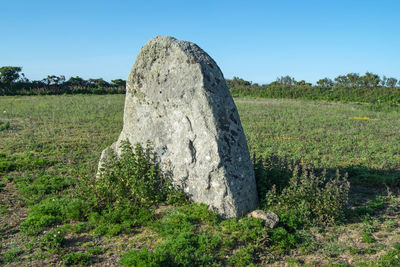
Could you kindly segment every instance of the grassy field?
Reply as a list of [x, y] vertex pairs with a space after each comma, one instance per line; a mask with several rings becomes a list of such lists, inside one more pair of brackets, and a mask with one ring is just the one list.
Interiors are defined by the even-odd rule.
[[[281, 218], [281, 224], [275, 229], [266, 229], [260, 220], [252, 218], [222, 220], [203, 206], [187, 203], [184, 199], [162, 203], [140, 211], [115, 203], [105, 208], [96, 207], [94, 192], [97, 185], [94, 179], [101, 151], [117, 139], [122, 127], [124, 95], [73, 95], [57, 96], [0, 97], [0, 264], [9, 266], [80, 265], [114, 266], [120, 264], [132, 266], [147, 262], [149, 266], [231, 266], [299, 265], [318, 266], [324, 265], [347, 266], [400, 266], [400, 113], [394, 108], [378, 108], [374, 105], [348, 104], [311, 101], [235, 98], [256, 169], [261, 208], [274, 210]], [[331, 220], [297, 219], [305, 207], [280, 204], [293, 199], [279, 198], [272, 208], [265, 195], [276, 184], [279, 191], [290, 187], [290, 181], [296, 165], [320, 177], [332, 178], [338, 169], [342, 178], [347, 171], [350, 183], [349, 202], [342, 215]], [[331, 216], [330, 211], [312, 211], [314, 215]]]

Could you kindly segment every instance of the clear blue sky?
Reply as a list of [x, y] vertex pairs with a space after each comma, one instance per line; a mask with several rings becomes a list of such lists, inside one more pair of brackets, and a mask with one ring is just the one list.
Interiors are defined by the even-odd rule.
[[49, 75], [81, 76], [86, 79], [101, 77], [105, 79], [126, 78], [140, 49], [146, 41], [157, 35], [169, 35], [184, 40], [195, 42], [214, 58], [227, 79], [236, 76], [255, 82], [264, 83], [273, 81], [279, 76], [287, 75], [313, 82], [324, 77], [333, 78], [340, 74], [355, 72], [362, 74], [367, 71], [400, 78], [400, 0], [370, 0], [260, 1], [243, 0], [185, 1], [170, 0], [158, 1], [107, 1], [71, 0], [67, 1], [19, 0], [0, 0], [0, 65], [23, 66], [23, 72], [31, 79], [41, 79]]

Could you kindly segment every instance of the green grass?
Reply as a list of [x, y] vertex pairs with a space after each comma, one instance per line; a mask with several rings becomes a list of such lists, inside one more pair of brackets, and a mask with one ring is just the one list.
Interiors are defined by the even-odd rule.
[[[124, 95], [72, 95], [57, 96], [0, 97], [0, 121], [9, 123], [7, 129], [0, 131], [0, 244], [0, 264], [17, 261], [24, 265], [87, 265], [97, 263], [121, 264], [131, 266], [146, 263], [150, 266], [207, 266], [212, 265], [247, 266], [271, 263], [292, 265], [313, 264], [348, 266], [337, 257], [351, 258], [353, 263], [379, 264], [396, 263], [399, 248], [393, 246], [400, 231], [398, 188], [400, 184], [400, 143], [398, 137], [400, 126], [400, 114], [393, 108], [375, 109], [373, 105], [348, 104], [289, 100], [235, 99], [244, 129], [255, 163], [260, 199], [263, 200], [274, 183], [277, 188], [276, 203], [271, 206], [281, 217], [281, 222], [276, 229], [266, 229], [261, 220], [249, 218], [223, 220], [204, 206], [188, 203], [178, 195], [173, 195], [171, 202], [163, 191], [147, 191], [155, 186], [139, 188], [147, 197], [144, 203], [138, 195], [125, 195], [131, 189], [124, 183], [124, 166], [140, 170], [141, 164], [121, 162], [116, 165], [121, 171], [120, 175], [94, 180], [101, 151], [117, 139], [122, 127]], [[342, 176], [348, 171], [350, 184], [350, 209], [335, 211], [337, 201], [332, 197], [317, 203], [304, 197], [290, 181], [296, 164], [312, 171], [317, 180], [305, 191], [318, 196], [328, 196], [329, 180], [339, 170]], [[117, 192], [118, 197], [107, 195], [104, 186]], [[131, 183], [141, 185], [140, 181], [129, 177]], [[115, 179], [115, 186], [107, 183], [108, 179]], [[309, 211], [315, 220], [304, 216]], [[166, 209], [155, 210], [162, 203]], [[385, 250], [384, 254], [374, 255], [381, 249]], [[153, 176], [157, 173], [155, 169], [147, 175]], [[286, 187], [286, 195], [278, 195]]]
[[400, 153], [400, 142], [398, 142], [398, 133], [400, 129], [399, 116], [398, 110], [392, 110], [387, 112], [373, 111], [365, 105], [286, 100], [268, 100], [238, 99], [236, 101], [251, 152], [264, 158], [276, 157], [296, 161], [301, 161], [310, 166], [317, 168], [325, 168], [333, 172], [338, 168], [347, 172], [352, 181], [372, 185], [385, 183], [389, 185], [398, 184], [400, 180]]

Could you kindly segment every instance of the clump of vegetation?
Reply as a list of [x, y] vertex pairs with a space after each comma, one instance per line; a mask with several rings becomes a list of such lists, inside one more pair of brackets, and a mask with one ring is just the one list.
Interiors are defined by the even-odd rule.
[[372, 266], [370, 267], [377, 266], [399, 266], [400, 264], [400, 246], [398, 242], [393, 245], [393, 249], [387, 251], [377, 259], [364, 262], [363, 262], [358, 265], [368, 266]]
[[28, 216], [21, 224], [22, 232], [29, 235], [35, 235], [48, 228], [49, 227], [57, 225], [67, 221], [76, 220], [84, 220], [89, 211], [89, 206], [83, 200], [79, 199], [73, 199], [66, 197], [53, 197], [51, 196], [44, 199], [31, 207], [32, 212]]
[[142, 225], [146, 225], [153, 216], [153, 212], [157, 204], [184, 202], [185, 200], [183, 193], [173, 188], [169, 179], [161, 173], [150, 144], [149, 142], [145, 147], [137, 143], [133, 149], [130, 142], [126, 141], [121, 143], [121, 155], [118, 157], [114, 154], [110, 152], [102, 167], [98, 176], [94, 179], [89, 180], [85, 185], [81, 187], [82, 196], [89, 204], [91, 212], [88, 219], [89, 224], [96, 226], [94, 233], [100, 234], [117, 235], [124, 232], [129, 232], [132, 227]]
[[[94, 179], [81, 180], [77, 185], [61, 177], [45, 175], [37, 178], [32, 182], [28, 179], [21, 178], [16, 180], [19, 186], [19, 192], [28, 199], [32, 211], [21, 225], [23, 233], [30, 235], [35, 235], [52, 226], [72, 221], [86, 221], [85, 230], [94, 229], [93, 233], [100, 235], [115, 235], [131, 231], [132, 227], [147, 224], [156, 205], [160, 203], [175, 203], [185, 201], [183, 193], [173, 188], [170, 182], [160, 171], [149, 144], [144, 148], [138, 143], [133, 150], [130, 142], [123, 142], [121, 146], [122, 152], [120, 157], [111, 154], [105, 162], [100, 174]], [[58, 196], [57, 192], [73, 185], [76, 196]]]
[[132, 250], [122, 256], [120, 263], [124, 266], [147, 266], [151, 267], [162, 266], [170, 266], [167, 260], [166, 256], [158, 252], [155, 253], [146, 249], [146, 248], [141, 249], [143, 250]]
[[45, 234], [40, 238], [39, 245], [42, 250], [54, 252], [61, 248], [63, 245], [65, 241], [66, 230], [63, 228], [59, 228], [51, 231]]
[[292, 177], [289, 181], [288, 186], [284, 188], [279, 192], [275, 185], [266, 194], [262, 202], [265, 209], [272, 210], [279, 214], [283, 223], [291, 229], [298, 229], [304, 226], [309, 226], [313, 224], [322, 225], [331, 225], [339, 221], [344, 219], [346, 208], [348, 201], [348, 196], [350, 185], [347, 179], [347, 175], [341, 176], [338, 170], [334, 178], [328, 178], [324, 170], [319, 176], [313, 170], [301, 165], [294, 166]]
[[286, 158], [282, 158], [277, 156], [265, 157], [257, 157], [253, 154], [253, 163], [256, 181], [257, 187], [258, 196], [260, 200], [263, 200], [270, 189], [275, 186], [276, 190], [280, 191], [288, 185], [291, 176], [293, 172], [293, 169], [298, 162], [291, 162]]
[[82, 266], [82, 265], [86, 266], [91, 264], [92, 263], [92, 259], [91, 258], [88, 254], [81, 252], [72, 252], [64, 255], [61, 262], [67, 266], [77, 265]]
[[20, 257], [23, 252], [21, 248], [20, 247], [16, 247], [16, 248], [11, 249], [4, 253], [4, 255], [0, 255], [0, 263], [8, 263], [17, 262], [21, 260], [21, 257]]
[[121, 143], [121, 156], [117, 157], [112, 151], [109, 151], [108, 156], [100, 171], [100, 175], [94, 181], [93, 188], [96, 199], [96, 204], [100, 210], [110, 205], [119, 205], [127, 203], [138, 208], [148, 208], [153, 205], [167, 200], [168, 195], [173, 190], [170, 181], [161, 173], [149, 142], [145, 148], [140, 144], [136, 144], [133, 150], [128, 140]]
[[2, 121], [0, 121], [0, 131], [6, 130], [10, 128], [10, 123], [8, 120], [4, 122]]
[[51, 163], [49, 160], [42, 158], [38, 158], [37, 156], [30, 152], [18, 155], [7, 156], [6, 154], [0, 153], [0, 173], [3, 172], [8, 172], [16, 170], [30, 170], [51, 165]]
[[153, 265], [156, 266], [197, 266], [201, 265], [206, 266], [220, 259], [214, 252], [218, 248], [222, 246], [222, 235], [216, 231], [212, 234], [203, 231], [198, 232], [196, 225], [213, 225], [217, 227], [219, 219], [215, 212], [208, 210], [207, 206], [203, 204], [193, 204], [180, 207], [168, 213], [159, 221], [153, 222], [152, 229], [166, 240], [157, 246], [154, 252], [142, 251], [137, 251], [129, 252], [123, 259], [122, 263], [131, 266], [138, 266], [127, 264], [129, 258], [129, 262], [136, 261], [144, 257], [158, 261], [162, 265]]
[[16, 180], [19, 185], [19, 193], [27, 199], [27, 203], [32, 205], [36, 204], [47, 197], [51, 195], [55, 196], [61, 191], [68, 188], [74, 184], [74, 181], [60, 176], [46, 175], [46, 174], [34, 179], [31, 183], [30, 179], [26, 180], [20, 178]]

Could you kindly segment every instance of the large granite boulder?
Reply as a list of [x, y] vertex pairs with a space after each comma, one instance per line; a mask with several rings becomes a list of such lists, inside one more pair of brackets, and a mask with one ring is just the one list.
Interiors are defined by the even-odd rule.
[[[220, 69], [212, 58], [195, 44], [170, 37], [158, 36], [147, 42], [139, 53], [127, 81], [123, 129], [118, 140], [110, 147], [118, 154], [121, 141], [128, 140], [133, 144], [150, 140], [158, 156], [162, 169], [171, 175], [174, 185], [184, 190], [193, 201], [204, 203], [224, 217], [242, 216], [256, 208], [257, 202], [257, 194], [253, 169], [245, 137], [237, 110]], [[107, 155], [107, 149], [102, 154], [101, 162]]]

